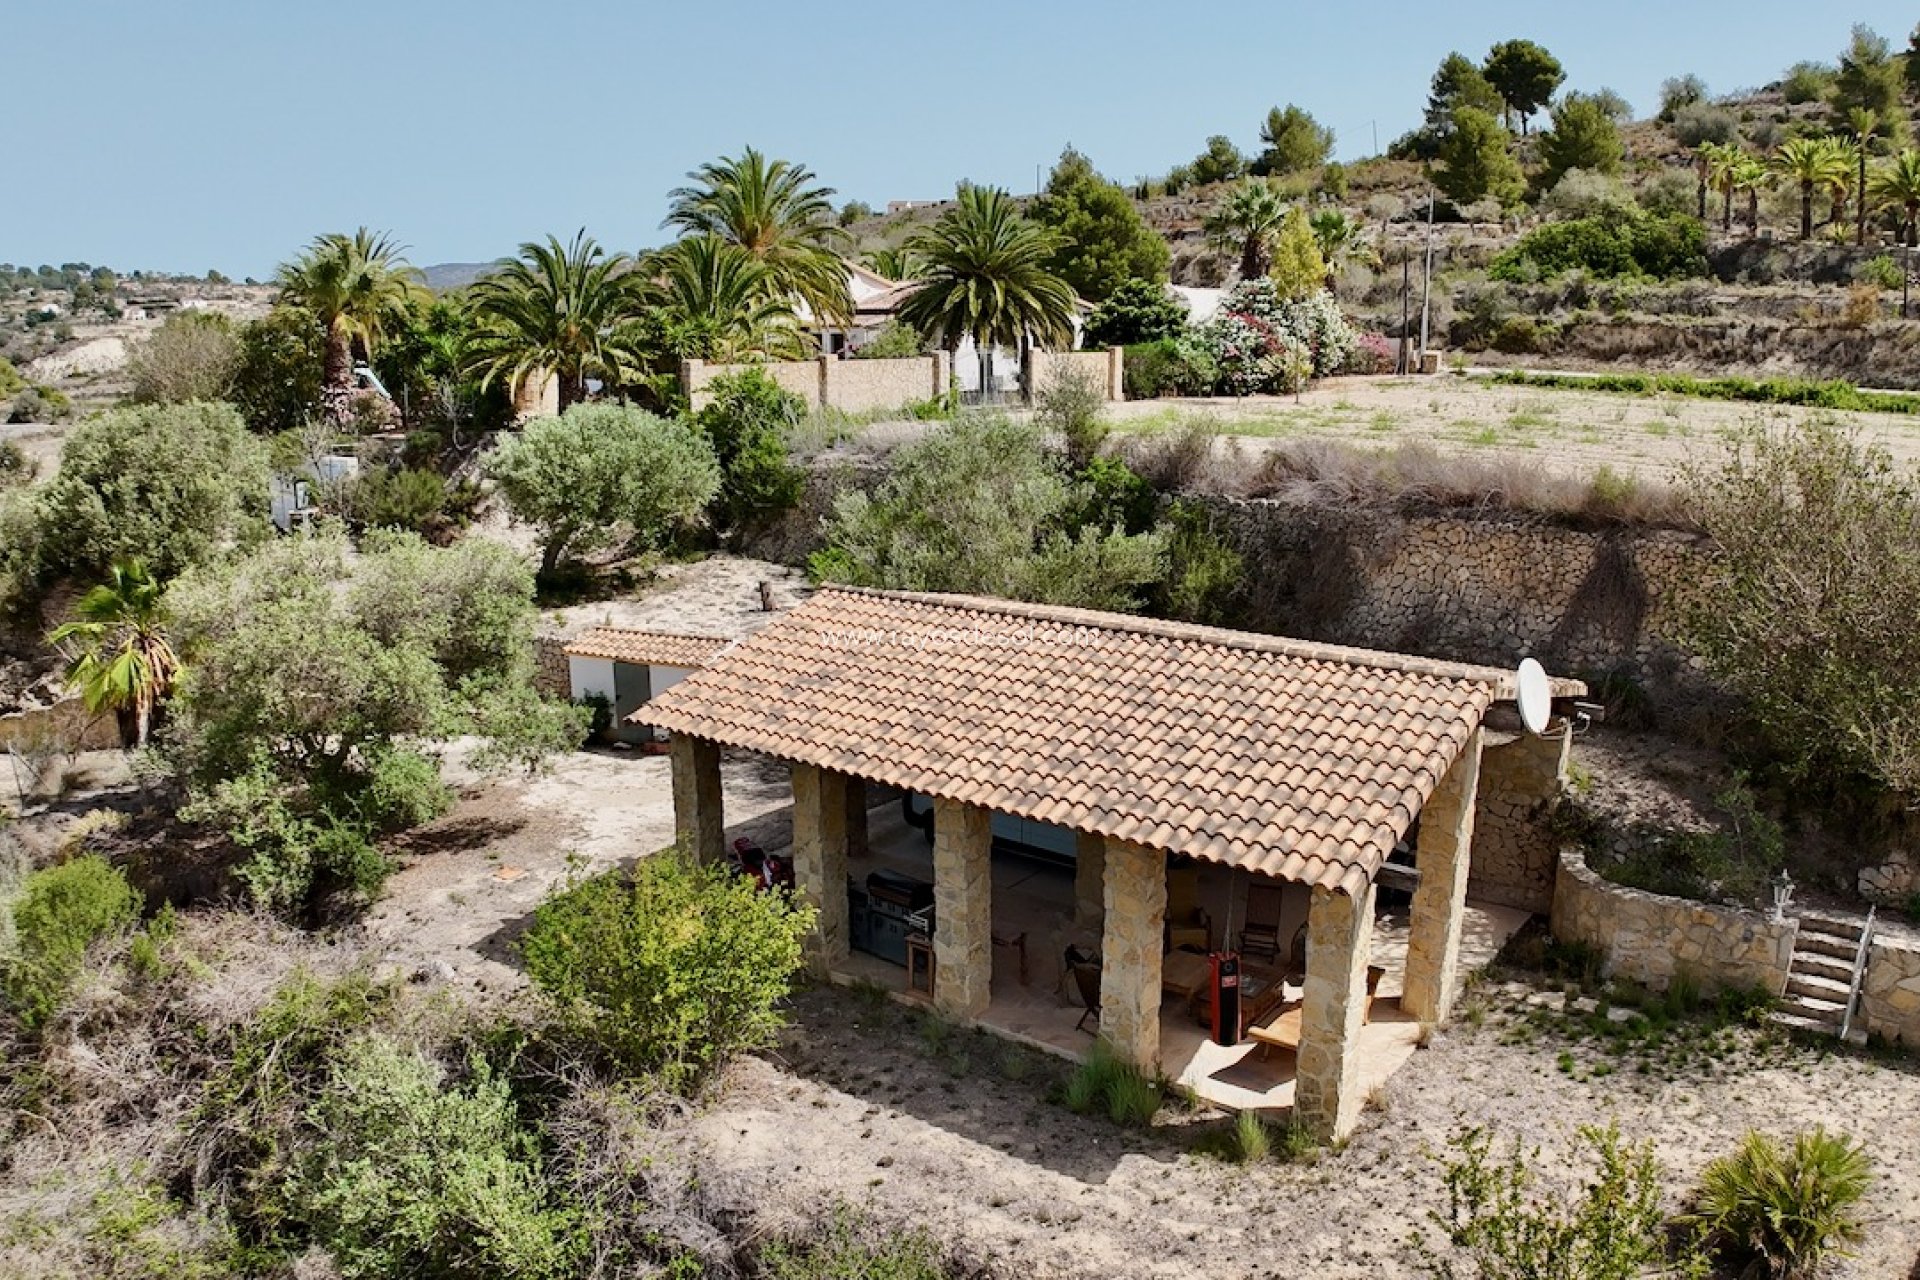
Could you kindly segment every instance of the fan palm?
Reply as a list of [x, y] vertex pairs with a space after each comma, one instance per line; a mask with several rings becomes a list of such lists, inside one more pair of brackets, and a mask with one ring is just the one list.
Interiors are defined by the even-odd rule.
[[1813, 226], [1813, 202], [1816, 191], [1823, 187], [1832, 188], [1838, 175], [1842, 181], [1851, 164], [1843, 145], [1828, 136], [1792, 139], [1782, 144], [1774, 155], [1775, 172], [1799, 185], [1801, 196], [1801, 219], [1800, 240], [1811, 239]]
[[517, 258], [500, 260], [495, 271], [474, 284], [468, 301], [479, 328], [473, 344], [473, 366], [487, 385], [504, 377], [511, 387], [549, 372], [555, 377], [561, 412], [584, 398], [589, 378], [618, 383], [632, 374], [635, 355], [625, 336], [627, 324], [640, 314], [647, 299], [647, 283], [628, 254], [607, 252], [581, 229], [567, 246], [551, 235], [545, 243], [523, 242]]
[[770, 290], [801, 301], [816, 318], [844, 321], [852, 314], [845, 273], [838, 250], [846, 238], [834, 222], [833, 188], [818, 185], [815, 173], [804, 166], [766, 156], [749, 146], [739, 158], [725, 157], [697, 168], [687, 176], [697, 184], [670, 191], [670, 210], [664, 224], [690, 236], [710, 235], [737, 246], [766, 267], [765, 279]]
[[924, 266], [911, 249], [904, 245], [886, 245], [868, 252], [865, 257], [865, 263], [873, 271], [883, 277], [896, 282], [916, 279]]
[[681, 239], [647, 259], [647, 270], [658, 279], [665, 319], [680, 329], [684, 339], [709, 358], [729, 362], [752, 358], [782, 358], [803, 355], [804, 347], [793, 302], [771, 283], [772, 268], [739, 246], [712, 234], [701, 234]]
[[1366, 240], [1364, 226], [1340, 210], [1331, 208], [1318, 211], [1311, 216], [1310, 225], [1316, 242], [1327, 267], [1326, 288], [1333, 293], [1339, 273], [1351, 266], [1377, 264], [1379, 255]]
[[964, 337], [972, 337], [981, 356], [983, 387], [992, 384], [992, 348], [1021, 344], [1030, 338], [1045, 344], [1070, 344], [1078, 302], [1072, 288], [1046, 265], [1059, 243], [1053, 233], [1024, 217], [1004, 189], [962, 185], [954, 202], [935, 222], [918, 230], [907, 243], [924, 265], [920, 286], [902, 303], [898, 317], [928, 340], [952, 352]]
[[1240, 254], [1240, 278], [1250, 280], [1266, 276], [1271, 265], [1273, 246], [1289, 210], [1289, 205], [1276, 186], [1264, 180], [1249, 179], [1234, 186], [1206, 217], [1203, 225], [1206, 235], [1217, 248]]
[[80, 691], [85, 706], [92, 713], [112, 712], [118, 720], [123, 744], [132, 748], [147, 744], [156, 712], [171, 692], [181, 665], [165, 633], [164, 588], [140, 559], [114, 563], [108, 582], [95, 586], [76, 605], [77, 618], [52, 630], [47, 640], [68, 654], [67, 681]]
[[390, 326], [402, 321], [409, 303], [425, 292], [418, 272], [405, 261], [402, 248], [387, 233], [372, 233], [363, 226], [351, 236], [335, 232], [317, 237], [297, 258], [278, 267], [276, 278], [281, 300], [311, 311], [326, 332], [322, 387], [323, 407], [332, 421], [345, 423], [353, 395], [355, 353], [369, 360]]
[[1747, 197], [1746, 219], [1749, 237], [1757, 236], [1757, 227], [1759, 215], [1759, 199], [1761, 190], [1770, 184], [1775, 175], [1764, 161], [1756, 157], [1742, 154], [1735, 166], [1731, 179], [1734, 189], [1745, 193]]
[[1872, 175], [1870, 186], [1875, 198], [1899, 206], [1903, 212], [1901, 231], [1903, 244], [1913, 245], [1916, 241], [1916, 222], [1920, 220], [1920, 151], [1909, 149], [1901, 152]]

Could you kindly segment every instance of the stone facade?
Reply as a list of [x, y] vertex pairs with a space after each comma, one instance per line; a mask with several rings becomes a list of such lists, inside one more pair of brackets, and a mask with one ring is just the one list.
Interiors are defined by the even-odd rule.
[[1457, 984], [1458, 959], [1470, 867], [1476, 849], [1475, 820], [1478, 781], [1481, 773], [1482, 735], [1477, 730], [1425, 805], [1421, 813], [1416, 858], [1420, 879], [1411, 901], [1403, 1006], [1410, 1015], [1429, 1025], [1444, 1022], [1450, 1012]]
[[1022, 377], [1030, 401], [1045, 391], [1054, 380], [1063, 376], [1086, 377], [1110, 401], [1124, 400], [1124, 349], [1119, 347], [1098, 351], [1054, 352], [1031, 348], [1026, 353]]
[[1878, 935], [1869, 947], [1867, 964], [1862, 984], [1861, 1024], [1869, 1036], [1899, 1043], [1911, 1049], [1920, 1049], [1920, 943]]
[[1107, 841], [1104, 856], [1104, 925], [1102, 937], [1101, 1034], [1121, 1058], [1150, 1073], [1159, 1071], [1162, 964], [1167, 895], [1167, 862], [1165, 852], [1121, 841]]
[[850, 930], [847, 879], [851, 778], [810, 765], [796, 764], [792, 766], [793, 814], [792, 858], [797, 892], [816, 912], [815, 929], [807, 949], [810, 966], [818, 976], [825, 976], [831, 965], [849, 955]]
[[934, 1004], [941, 1013], [959, 1021], [969, 1021], [984, 1013], [991, 999], [992, 948], [991, 941], [991, 813], [987, 809], [936, 798], [933, 858], [935, 894], [935, 963]]
[[1792, 919], [1776, 922], [1758, 913], [1665, 896], [1613, 884], [1591, 870], [1578, 850], [1561, 851], [1551, 919], [1555, 938], [1594, 947], [1602, 954], [1604, 973], [1664, 991], [1677, 973], [1684, 973], [1707, 989], [1759, 988], [1777, 997], [1784, 992], [1798, 927]]
[[1550, 819], [1566, 778], [1571, 736], [1566, 728], [1544, 737], [1523, 732], [1511, 738], [1486, 743], [1481, 759], [1470, 881], [1470, 893], [1475, 899], [1544, 914], [1552, 908], [1559, 847]]
[[535, 638], [534, 645], [535, 667], [533, 681], [536, 692], [551, 698], [566, 699], [571, 697], [571, 673], [569, 660], [565, 652], [566, 638], [561, 636], [543, 635]]
[[700, 861], [712, 864], [725, 860], [724, 819], [719, 746], [715, 742], [677, 733], [668, 742], [676, 827], [676, 845]]
[[846, 359], [824, 356], [811, 360], [741, 364], [712, 364], [695, 359], [681, 362], [681, 382], [695, 411], [712, 402], [709, 387], [716, 379], [758, 368], [779, 387], [803, 399], [810, 409], [828, 408], [848, 413], [887, 412], [946, 394], [951, 382], [951, 356], [944, 351], [922, 356], [894, 359]]
[[1365, 1016], [1365, 987], [1372, 932], [1375, 890], [1370, 885], [1361, 899], [1316, 887], [1312, 892], [1308, 913], [1307, 970], [1303, 986], [1301, 1039], [1297, 1055], [1294, 1115], [1314, 1136], [1327, 1143], [1345, 1139], [1357, 1123], [1366, 1100], [1359, 1096], [1356, 1044]]

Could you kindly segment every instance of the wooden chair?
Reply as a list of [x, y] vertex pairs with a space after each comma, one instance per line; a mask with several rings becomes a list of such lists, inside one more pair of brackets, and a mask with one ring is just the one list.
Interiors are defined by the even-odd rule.
[[1246, 904], [1246, 916], [1240, 936], [1239, 949], [1243, 956], [1258, 956], [1271, 960], [1278, 956], [1280, 947], [1279, 935], [1284, 894], [1282, 885], [1257, 882], [1249, 885]]
[[1101, 991], [1101, 970], [1098, 965], [1083, 962], [1075, 965], [1071, 970], [1084, 1010], [1076, 1026], [1075, 1031], [1086, 1030], [1086, 1024], [1090, 1019], [1097, 1023], [1100, 1017]]

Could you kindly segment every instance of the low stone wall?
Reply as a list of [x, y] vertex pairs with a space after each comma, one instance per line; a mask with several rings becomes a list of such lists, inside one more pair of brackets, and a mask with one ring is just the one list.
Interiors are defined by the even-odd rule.
[[1118, 346], [1106, 350], [1092, 351], [1057, 352], [1031, 349], [1026, 354], [1023, 381], [1029, 400], [1044, 392], [1051, 383], [1062, 377], [1083, 377], [1101, 390], [1108, 401], [1124, 400], [1124, 350]]
[[1476, 899], [1542, 914], [1552, 910], [1559, 846], [1549, 818], [1566, 776], [1571, 733], [1564, 730], [1548, 738], [1522, 733], [1504, 741], [1489, 740], [1482, 750], [1469, 877], [1469, 893]]
[[1899, 1043], [1911, 1048], [1920, 1048], [1920, 944], [1879, 936], [1870, 946], [1862, 987], [1861, 1022], [1869, 1036]]
[[812, 360], [747, 364], [712, 364], [695, 359], [681, 362], [681, 382], [695, 411], [711, 403], [710, 385], [717, 379], [756, 368], [784, 390], [802, 398], [811, 409], [829, 408], [850, 414], [898, 410], [910, 404], [935, 398], [947, 392], [952, 378], [949, 353], [939, 352], [923, 356], [893, 359], [842, 359], [826, 356]]
[[81, 698], [65, 698], [51, 706], [0, 717], [0, 751], [7, 751], [16, 745], [23, 747], [49, 747], [59, 752], [118, 749], [121, 745], [117, 720], [111, 715], [96, 716], [87, 711]]
[[1798, 926], [1792, 919], [1776, 922], [1760, 914], [1645, 892], [1608, 882], [1590, 869], [1577, 849], [1560, 852], [1551, 918], [1554, 937], [1594, 947], [1602, 954], [1605, 974], [1664, 991], [1677, 973], [1684, 973], [1707, 989], [1760, 988], [1777, 997], [1784, 992]]

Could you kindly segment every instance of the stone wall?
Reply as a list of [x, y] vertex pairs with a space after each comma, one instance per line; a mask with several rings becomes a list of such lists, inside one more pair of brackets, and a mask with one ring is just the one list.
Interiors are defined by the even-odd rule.
[[1588, 945], [1601, 952], [1605, 974], [1664, 991], [1677, 973], [1685, 973], [1706, 989], [1759, 988], [1777, 996], [1784, 991], [1798, 926], [1791, 918], [1777, 923], [1760, 914], [1650, 893], [1610, 883], [1591, 870], [1578, 850], [1561, 851], [1552, 908], [1552, 932], [1558, 940]]
[[1390, 511], [1215, 498], [1207, 502], [1249, 566], [1243, 626], [1307, 638], [1504, 666], [1534, 655], [1552, 672], [1596, 674], [1617, 669], [1643, 683], [1656, 700], [1695, 701], [1711, 693], [1679, 644], [1685, 616], [1702, 585], [1707, 543], [1697, 535], [1669, 530], [1579, 528], [1521, 515], [1406, 514]]
[[1563, 731], [1547, 738], [1523, 733], [1504, 739], [1491, 734], [1482, 752], [1468, 893], [1478, 900], [1544, 913], [1552, 908], [1559, 844], [1549, 819], [1565, 778], [1571, 734]]
[[81, 699], [71, 696], [44, 708], [36, 708], [0, 717], [0, 752], [8, 751], [16, 744], [22, 747], [47, 747], [59, 752], [119, 749], [121, 745], [117, 721], [113, 715], [94, 715], [87, 711]]
[[1870, 948], [1862, 986], [1861, 1023], [1870, 1036], [1900, 1043], [1910, 1048], [1920, 1049], [1920, 944], [1877, 934]]
[[1101, 390], [1108, 401], [1119, 401], [1125, 399], [1123, 373], [1124, 351], [1119, 346], [1102, 351], [1053, 352], [1030, 348], [1026, 355], [1023, 371], [1023, 385], [1029, 389], [1029, 399], [1045, 391], [1054, 380], [1063, 377], [1085, 377]]
[[571, 699], [572, 691], [569, 661], [564, 650], [566, 639], [560, 636], [542, 635], [534, 640], [535, 671], [534, 685], [537, 692], [552, 698]]
[[897, 359], [842, 359], [826, 356], [811, 360], [749, 364], [713, 364], [698, 360], [682, 361], [680, 378], [692, 407], [697, 410], [712, 402], [709, 386], [717, 379], [752, 369], [760, 370], [778, 386], [804, 400], [810, 409], [828, 408], [851, 414], [900, 410], [913, 403], [935, 398], [949, 390], [952, 363], [947, 353], [939, 352], [923, 356]]

